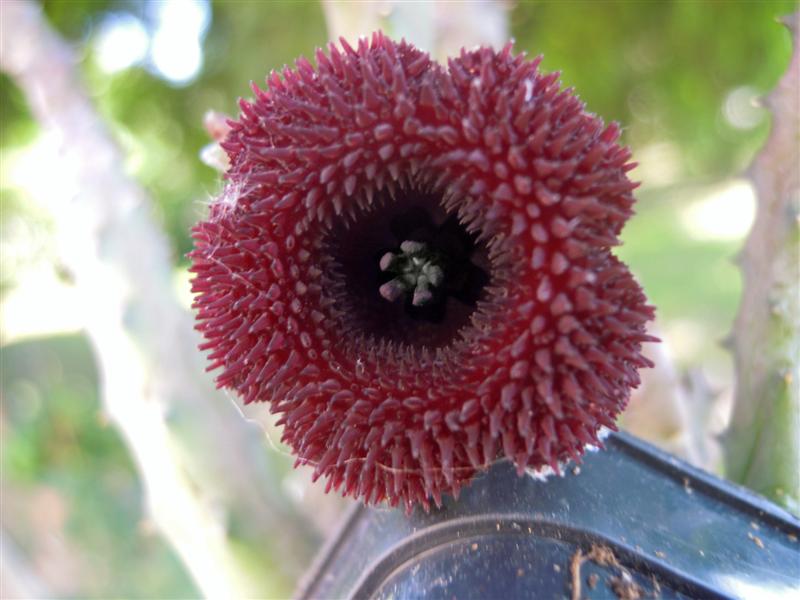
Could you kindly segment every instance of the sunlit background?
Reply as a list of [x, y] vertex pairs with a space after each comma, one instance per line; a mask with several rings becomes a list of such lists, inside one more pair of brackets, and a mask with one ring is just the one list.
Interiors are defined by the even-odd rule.
[[[732, 368], [729, 354], [720, 344], [731, 328], [740, 293], [740, 280], [734, 260], [754, 216], [754, 192], [743, 172], [768, 133], [769, 116], [757, 99], [774, 86], [790, 60], [789, 36], [775, 18], [796, 9], [797, 2], [674, 2], [504, 2], [517, 49], [544, 56], [544, 70], [561, 70], [564, 84], [574, 86], [592, 111], [623, 124], [625, 138], [639, 164], [632, 176], [642, 182], [636, 216], [628, 224], [620, 254], [633, 268], [659, 312], [657, 327], [679, 372], [701, 378], [714, 402], [710, 427], [721, 432], [731, 395]], [[87, 306], [54, 242], [55, 216], [39, 199], [64, 199], [76, 191], [63, 187], [73, 166], [62, 161], [55, 139], [41, 132], [22, 92], [7, 75], [1, 75], [0, 303], [3, 550], [30, 587], [56, 597], [185, 597], [199, 594], [190, 575], [148, 517], [138, 475], [124, 443], [102, 410], [95, 357], [84, 333]], [[124, 154], [124, 170], [150, 194], [154, 218], [171, 242], [174, 293], [187, 310], [191, 302], [185, 254], [190, 248], [189, 230], [219, 188], [219, 174], [198, 159], [209, 139], [202, 120], [209, 108], [236, 115], [238, 97], [250, 95], [249, 84], [329, 40], [324, 11], [317, 2], [255, 2], [74, 0], [42, 2], [48, 21], [72, 47], [92, 101]], [[274, 483], [291, 502], [304, 492], [304, 483], [287, 474], [291, 460], [274, 445], [274, 435], [262, 445], [264, 454], [280, 475]], [[294, 581], [276, 576], [272, 589], [277, 596], [289, 594]], [[259, 556], [266, 573], [275, 557]], [[391, 17], [391, 3], [385, 3], [383, 17]]]

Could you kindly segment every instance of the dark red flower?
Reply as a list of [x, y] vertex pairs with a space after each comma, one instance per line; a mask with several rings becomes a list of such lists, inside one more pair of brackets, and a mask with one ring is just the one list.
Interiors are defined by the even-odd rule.
[[572, 90], [560, 90], [557, 73], [545, 74], [508, 46], [498, 53], [486, 48], [463, 53], [444, 69], [407, 43], [396, 43], [377, 33], [354, 49], [346, 43], [316, 54], [317, 68], [301, 57], [293, 69], [269, 75], [267, 92], [254, 87], [255, 101], [241, 103], [241, 115], [223, 144], [230, 157], [226, 188], [194, 231], [193, 271], [198, 323], [219, 385], [238, 391], [245, 402], [264, 401], [282, 418], [284, 442], [331, 487], [369, 502], [439, 503], [443, 490], [454, 494], [480, 470], [505, 455], [522, 471], [579, 459], [586, 445], [597, 444], [600, 427], [611, 428], [639, 380], [637, 369], [649, 363], [639, 352], [653, 311], [627, 268], [610, 253], [633, 205], [630, 152], [618, 144], [619, 129], [587, 112]]

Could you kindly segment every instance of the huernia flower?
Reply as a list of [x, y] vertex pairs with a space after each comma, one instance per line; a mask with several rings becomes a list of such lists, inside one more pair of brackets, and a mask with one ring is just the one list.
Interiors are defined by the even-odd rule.
[[589, 113], [571, 90], [561, 90], [557, 73], [541, 74], [538, 63], [510, 49], [464, 51], [444, 68], [411, 45], [376, 34], [352, 47], [345, 42], [316, 53], [317, 67], [301, 57], [293, 68], [269, 75], [267, 92], [254, 87], [255, 100], [240, 102], [241, 114], [222, 143], [230, 161], [225, 188], [194, 232], [193, 266], [198, 324], [219, 385], [236, 391], [246, 403], [264, 401], [280, 416], [284, 442], [332, 488], [370, 503], [440, 504], [442, 491], [456, 494], [478, 472], [505, 455], [521, 472], [579, 459], [586, 445], [598, 444], [598, 430], [611, 427], [639, 381], [638, 369], [649, 364], [640, 352], [653, 311], [627, 267], [610, 253], [634, 203], [629, 150], [618, 143], [619, 128]]

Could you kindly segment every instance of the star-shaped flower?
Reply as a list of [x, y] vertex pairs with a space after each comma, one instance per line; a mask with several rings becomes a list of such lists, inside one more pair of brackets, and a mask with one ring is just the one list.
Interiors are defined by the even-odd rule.
[[610, 253], [633, 206], [630, 151], [618, 144], [619, 128], [589, 113], [570, 89], [560, 90], [557, 73], [541, 74], [538, 59], [483, 48], [452, 58], [446, 70], [411, 45], [378, 34], [316, 54], [317, 68], [305, 59], [268, 77], [268, 92], [254, 87], [255, 100], [241, 102], [241, 114], [223, 143], [230, 160], [226, 186], [205, 220], [195, 227], [192, 257], [198, 323], [219, 385], [237, 391], [246, 402], [264, 401], [281, 417], [284, 443], [330, 487], [372, 503], [440, 504], [442, 491], [454, 494], [478, 472], [505, 455], [521, 472], [579, 459], [586, 445], [598, 444], [598, 430], [612, 427], [647, 361], [640, 352], [653, 311], [628, 269]]

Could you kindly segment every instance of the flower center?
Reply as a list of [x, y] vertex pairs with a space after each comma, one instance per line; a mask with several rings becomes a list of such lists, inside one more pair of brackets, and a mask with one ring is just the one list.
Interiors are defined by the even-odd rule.
[[424, 306], [433, 300], [434, 295], [431, 288], [438, 288], [444, 281], [444, 272], [440, 264], [443, 260], [442, 256], [429, 249], [427, 243], [410, 240], [401, 242], [399, 254], [388, 252], [384, 254], [379, 263], [381, 271], [391, 273], [396, 276], [379, 287], [379, 294], [389, 301], [394, 301], [404, 294], [412, 292], [412, 306]]
[[416, 347], [443, 347], [453, 341], [461, 329], [468, 325], [490, 279], [490, 262], [486, 248], [476, 240], [477, 235], [468, 232], [455, 215], [450, 214], [441, 206], [438, 194], [406, 189], [391, 197], [378, 198], [345, 225], [335, 226], [327, 236], [326, 253], [329, 258], [332, 296], [344, 316], [348, 329], [375, 339], [401, 343]]

